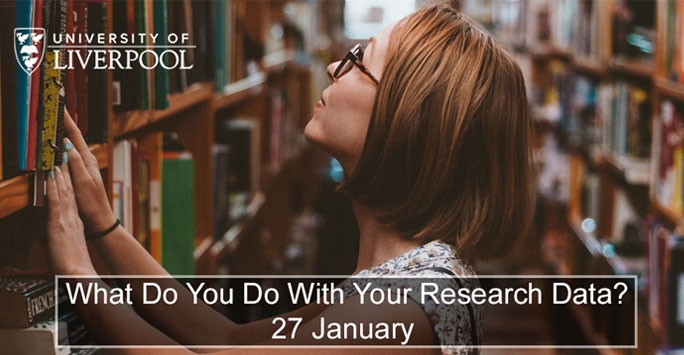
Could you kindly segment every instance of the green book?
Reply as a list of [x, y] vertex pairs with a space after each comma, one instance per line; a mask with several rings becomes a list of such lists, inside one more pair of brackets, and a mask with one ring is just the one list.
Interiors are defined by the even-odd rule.
[[[139, 96], [137, 99], [137, 108], [143, 110], [150, 109], [149, 104], [148, 75], [146, 70], [139, 66], [136, 66], [134, 70], [138, 78], [139, 90]], [[136, 33], [146, 33], [145, 0], [134, 0], [135, 18], [135, 23]], [[147, 48], [140, 48], [139, 53], [141, 54]]]
[[[155, 109], [166, 109], [169, 105], [168, 95], [169, 91], [169, 74], [167, 69], [164, 69], [162, 65], [157, 65], [154, 75], [155, 87]], [[157, 45], [163, 46], [167, 46], [167, 8], [165, 0], [153, 0], [154, 31], [159, 35]], [[155, 50], [161, 59], [161, 53], [166, 49], [164, 48], [156, 47]]]
[[224, 64], [226, 55], [225, 40], [226, 23], [225, 12], [225, 8], [231, 6], [230, 2], [227, 4], [222, 1], [218, 1], [214, 3], [215, 5], [216, 16], [212, 16], [215, 36], [214, 55], [214, 63], [215, 87], [215, 91], [221, 93], [224, 91], [224, 87], [227, 83], [226, 78], [226, 73], [231, 68], [225, 68]]
[[194, 160], [189, 155], [174, 153], [175, 157], [165, 154], [162, 164], [162, 195], [161, 202], [162, 224], [161, 228], [162, 236], [161, 240], [162, 248], [162, 266], [172, 275], [194, 275], [194, 256], [193, 258], [195, 235], [195, 224], [194, 208], [195, 204], [194, 191]]

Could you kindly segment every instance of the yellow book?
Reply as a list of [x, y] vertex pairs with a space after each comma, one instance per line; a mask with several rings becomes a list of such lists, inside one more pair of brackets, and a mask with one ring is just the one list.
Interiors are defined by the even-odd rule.
[[57, 127], [59, 104], [60, 90], [63, 90], [60, 81], [60, 77], [61, 73], [60, 69], [56, 69], [56, 56], [54, 51], [49, 51], [45, 53], [45, 63], [43, 67], [43, 92], [42, 96], [43, 100], [43, 121], [40, 150], [40, 169], [45, 170], [50, 170], [54, 167], [55, 155], [55, 147], [62, 142], [56, 142], [57, 136]]

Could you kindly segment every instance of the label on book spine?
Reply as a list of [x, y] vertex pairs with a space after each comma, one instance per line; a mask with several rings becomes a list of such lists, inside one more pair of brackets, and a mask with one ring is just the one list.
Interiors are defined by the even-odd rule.
[[60, 98], [60, 69], [55, 69], [56, 57], [54, 52], [48, 52], [45, 54], [44, 75], [43, 99], [44, 113], [44, 118], [42, 131], [40, 169], [46, 170], [50, 170], [54, 167], [55, 157], [55, 148], [57, 145], [57, 130], [58, 110]]
[[33, 323], [34, 319], [36, 319], [45, 313], [50, 311], [54, 309], [55, 303], [54, 292], [49, 291], [41, 294], [28, 296], [26, 300], [27, 304], [27, 316], [29, 323]]

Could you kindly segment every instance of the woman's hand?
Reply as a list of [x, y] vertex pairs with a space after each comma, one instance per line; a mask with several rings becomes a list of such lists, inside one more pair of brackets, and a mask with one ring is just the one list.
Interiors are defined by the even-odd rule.
[[47, 248], [51, 268], [54, 273], [60, 275], [95, 275], [96, 273], [89, 256], [84, 235], [83, 224], [79, 216], [69, 172], [65, 165], [56, 168], [49, 173], [50, 177], [47, 184], [48, 210], [47, 237]]
[[69, 139], [65, 139], [65, 150], [68, 155], [68, 164], [74, 186], [74, 191], [79, 211], [87, 230], [91, 233], [99, 233], [109, 228], [116, 222], [116, 218], [112, 212], [99, 169], [97, 159], [90, 151], [80, 131], [65, 109], [65, 129]]

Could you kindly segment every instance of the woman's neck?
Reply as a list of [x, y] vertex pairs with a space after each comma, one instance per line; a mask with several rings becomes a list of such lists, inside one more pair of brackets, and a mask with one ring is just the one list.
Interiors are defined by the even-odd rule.
[[406, 240], [400, 237], [400, 235], [379, 223], [375, 213], [366, 206], [356, 201], [353, 201], [353, 210], [356, 218], [360, 233], [359, 254], [355, 274], [361, 271], [381, 264], [386, 261], [403, 254], [421, 245], [418, 241]]

